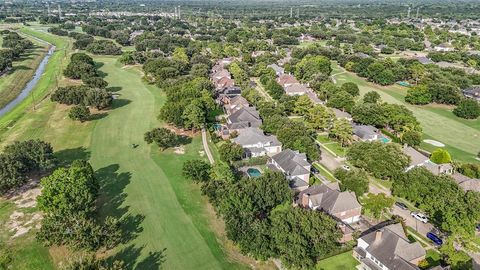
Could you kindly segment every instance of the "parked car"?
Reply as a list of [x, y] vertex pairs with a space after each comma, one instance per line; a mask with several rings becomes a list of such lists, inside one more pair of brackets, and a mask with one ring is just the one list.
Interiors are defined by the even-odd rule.
[[479, 231], [480, 231], [480, 224], [477, 224], [476, 226], [476, 230]]
[[313, 174], [317, 174], [321, 172], [316, 168], [313, 166], [311, 167], [311, 171]]
[[350, 166], [346, 165], [342, 165], [342, 168], [347, 171], [350, 171]]
[[428, 223], [428, 217], [425, 215], [421, 213], [417, 212], [413, 212], [412, 211], [411, 216], [420, 221], [424, 223]]
[[397, 202], [399, 201], [395, 202], [395, 205], [399, 207], [400, 209], [404, 210], [408, 210], [408, 206], [401, 202]]
[[431, 232], [430, 232], [426, 234], [427, 238], [429, 239], [433, 242], [438, 245], [442, 245], [443, 243], [442, 239], [433, 233]]

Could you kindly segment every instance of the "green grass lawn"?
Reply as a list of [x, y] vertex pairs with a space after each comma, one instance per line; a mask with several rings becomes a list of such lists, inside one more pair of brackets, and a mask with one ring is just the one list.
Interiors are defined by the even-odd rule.
[[[181, 174], [182, 162], [192, 158], [198, 158], [202, 140], [196, 136], [191, 143], [185, 146], [185, 154], [175, 154], [171, 149], [160, 153], [157, 147], [147, 145], [143, 139], [143, 134], [150, 129], [161, 125], [156, 118], [164, 98], [158, 89], [144, 84], [138, 71], [134, 69], [124, 69], [116, 63], [115, 57], [95, 57], [95, 60], [103, 63], [101, 70], [109, 75], [105, 79], [113, 86], [121, 87], [120, 98], [114, 102], [114, 108], [107, 117], [97, 122], [92, 135], [91, 150], [91, 161], [102, 183], [102, 215], [109, 215], [137, 217], [137, 221], [128, 225], [129, 230], [140, 230], [139, 234], [117, 249], [116, 256], [126, 260], [128, 264], [143, 268], [149, 263], [149, 268], [140, 269], [155, 269], [161, 267], [165, 269], [233, 269], [241, 267], [228, 261], [222, 248], [209, 226], [204, 201], [197, 187], [183, 178]], [[139, 144], [138, 148], [132, 150], [131, 143]]]
[[[435, 105], [417, 106], [408, 104], [403, 101], [406, 94], [407, 88], [395, 85], [384, 87], [370, 83], [352, 73], [348, 72], [336, 75], [338, 85], [348, 81], [356, 83], [359, 87], [362, 95], [370, 91], [377, 91], [381, 96], [382, 100], [389, 103], [402, 104], [411, 110], [422, 126], [425, 138], [437, 140], [445, 144], [448, 151], [450, 151], [454, 159], [470, 162], [478, 162], [474, 157], [480, 150], [480, 143], [477, 142], [480, 140], [480, 119], [474, 120], [467, 120], [458, 118], [451, 113], [451, 108], [447, 106]], [[429, 146], [424, 143], [420, 147], [426, 147], [430, 151], [433, 146]], [[334, 65], [334, 71], [339, 72], [340, 70], [338, 66]]]
[[325, 167], [319, 163], [314, 161], [313, 166], [316, 168], [321, 172], [319, 174], [323, 176], [328, 180], [332, 182], [334, 182], [339, 181], [333, 176], [333, 172], [332, 172]]
[[0, 107], [3, 107], [16, 98], [31, 79], [32, 79], [35, 72], [40, 63], [45, 56], [48, 50], [47, 45], [27, 36], [25, 37], [34, 43], [34, 48], [26, 51], [20, 58], [12, 63], [13, 69], [9, 73], [5, 74], [0, 77]]
[[321, 261], [316, 265], [315, 269], [320, 270], [354, 270], [357, 265], [359, 265], [359, 263], [352, 255], [352, 251], [350, 251], [325, 259]]
[[15, 125], [15, 122], [27, 113], [32, 112], [32, 104], [38, 104], [42, 101], [46, 94], [53, 90], [57, 85], [58, 80], [62, 78], [62, 71], [68, 62], [67, 56], [71, 49], [72, 44], [70, 40], [52, 35], [50, 34], [36, 31], [29, 28], [21, 28], [22, 33], [42, 39], [56, 45], [56, 50], [50, 58], [44, 73], [34, 89], [31, 93], [31, 98], [28, 98], [23, 101], [12, 110], [0, 119], [0, 132]]
[[332, 152], [337, 156], [341, 157], [345, 157], [347, 148], [343, 147], [337, 142], [328, 137], [328, 135], [324, 134], [320, 134], [317, 136], [317, 140], [323, 144], [321, 145], [325, 148], [326, 148]]

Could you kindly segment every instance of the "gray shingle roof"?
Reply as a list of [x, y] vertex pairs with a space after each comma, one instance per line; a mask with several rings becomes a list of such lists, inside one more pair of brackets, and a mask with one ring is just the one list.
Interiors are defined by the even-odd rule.
[[270, 146], [276, 146], [281, 145], [281, 144], [276, 137], [272, 135], [270, 136], [265, 135], [261, 129], [251, 127], [253, 128], [247, 128], [241, 131], [237, 137], [233, 139], [234, 142], [242, 146], [246, 145], [250, 145], [259, 143], [266, 144], [270, 143]]
[[356, 125], [353, 127], [353, 131], [355, 135], [363, 139], [369, 139], [377, 134], [378, 134], [378, 129], [372, 126], [368, 125]]
[[410, 166], [417, 166], [422, 164], [428, 161], [430, 159], [415, 149], [409, 146], [402, 148], [402, 152], [406, 155], [410, 157]]
[[228, 118], [229, 123], [227, 125], [229, 129], [239, 129], [251, 127], [259, 127], [262, 123], [262, 121], [257, 110], [253, 107], [244, 107], [240, 109], [231, 114]]
[[294, 151], [290, 149], [286, 149], [281, 152], [273, 156], [272, 158], [285, 172], [291, 176], [302, 175], [310, 173], [307, 169], [303, 168], [311, 165], [307, 160], [306, 153], [299, 153], [298, 151]]
[[[404, 232], [401, 224], [398, 223], [387, 226], [363, 236], [361, 239], [370, 245], [365, 249], [389, 269], [404, 270], [415, 270], [420, 268], [408, 262], [423, 257], [426, 253], [422, 246], [417, 242], [411, 244]], [[377, 237], [377, 233], [381, 234]]]
[[339, 188], [338, 183], [326, 185], [325, 184], [319, 185], [314, 185], [299, 193], [300, 200], [304, 195], [308, 195], [312, 203], [312, 207], [316, 207], [334, 215], [349, 210], [356, 209], [361, 207], [354, 193], [346, 191], [341, 192]]

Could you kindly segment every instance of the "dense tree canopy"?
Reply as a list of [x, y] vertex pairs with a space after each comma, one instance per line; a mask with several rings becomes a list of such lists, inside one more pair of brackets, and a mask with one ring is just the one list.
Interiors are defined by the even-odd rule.
[[403, 154], [398, 145], [392, 144], [386, 144], [379, 142], [357, 142], [350, 147], [347, 152], [347, 158], [354, 166], [365, 169], [366, 171], [371, 173], [376, 177], [384, 179], [394, 177], [403, 171], [409, 165], [409, 158]]

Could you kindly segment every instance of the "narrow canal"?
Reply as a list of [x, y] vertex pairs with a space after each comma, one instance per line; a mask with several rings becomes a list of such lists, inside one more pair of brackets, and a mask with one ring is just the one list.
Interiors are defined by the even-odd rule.
[[[13, 100], [2, 108], [0, 108], [0, 117], [1, 117], [13, 109], [17, 105], [21, 102], [28, 97], [31, 92], [35, 87], [42, 76], [48, 63], [49, 59], [55, 50], [55, 46], [50, 44], [49, 52], [46, 54], [37, 68], [33, 77], [26, 85], [19, 95]], [[39, 40], [45, 43], [45, 41]]]

